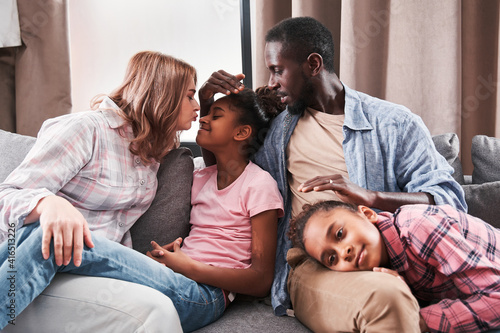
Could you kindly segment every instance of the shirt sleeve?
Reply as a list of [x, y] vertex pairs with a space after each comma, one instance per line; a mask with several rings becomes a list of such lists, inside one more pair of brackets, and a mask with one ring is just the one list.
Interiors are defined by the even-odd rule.
[[396, 162], [395, 169], [398, 185], [406, 192], [425, 192], [432, 195], [436, 205], [448, 204], [462, 211], [467, 211], [467, 206], [463, 189], [452, 177], [453, 169], [448, 163], [444, 157], [437, 152], [429, 132], [423, 123], [420, 117], [414, 115], [409, 117], [401, 125], [400, 134], [398, 138], [397, 152], [398, 158]]
[[95, 128], [90, 120], [84, 121], [75, 121], [75, 117], [61, 117], [49, 120], [43, 124], [36, 141], [34, 145], [23, 161], [5, 180], [0, 186], [0, 242], [5, 239], [8, 229], [13, 227], [20, 228], [23, 224], [25, 218], [34, 208], [41, 199], [49, 195], [55, 194], [76, 175], [91, 158], [94, 145]]
[[244, 200], [245, 200], [250, 218], [264, 211], [278, 209], [278, 217], [282, 217], [284, 213], [283, 208], [283, 200], [279, 191], [275, 180], [264, 170], [260, 170], [260, 172], [250, 179], [250, 183], [248, 185], [248, 189], [245, 194]]
[[[421, 314], [431, 331], [448, 332], [477, 332], [499, 325], [500, 311], [500, 270], [498, 264], [494, 263], [492, 258], [488, 258], [479, 248], [494, 249], [496, 241], [495, 236], [491, 233], [480, 234], [467, 228], [469, 237], [477, 239], [479, 243], [467, 241], [462, 232], [462, 223], [467, 217], [465, 213], [460, 213], [457, 218], [444, 214], [441, 219], [423, 217], [419, 222], [413, 221], [412, 233], [416, 235], [421, 232], [421, 237], [413, 237], [411, 242], [413, 250], [417, 254], [434, 269], [446, 277], [442, 287], [443, 296], [439, 302], [421, 309]], [[451, 279], [452, 285], [447, 283], [446, 279]]]

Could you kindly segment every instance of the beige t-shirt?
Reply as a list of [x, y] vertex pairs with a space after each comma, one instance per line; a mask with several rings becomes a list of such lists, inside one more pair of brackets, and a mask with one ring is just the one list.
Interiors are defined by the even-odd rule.
[[312, 191], [307, 193], [296, 191], [300, 184], [317, 176], [326, 176], [335, 174], [339, 174], [348, 177], [342, 146], [343, 137], [342, 128], [344, 121], [344, 115], [333, 115], [308, 108], [304, 113], [303, 117], [299, 121], [290, 139], [287, 149], [287, 157], [288, 180], [292, 195], [292, 216], [296, 216], [302, 209], [302, 206], [307, 203], [313, 203], [322, 200], [339, 200], [334, 192], [329, 190], [317, 192]]

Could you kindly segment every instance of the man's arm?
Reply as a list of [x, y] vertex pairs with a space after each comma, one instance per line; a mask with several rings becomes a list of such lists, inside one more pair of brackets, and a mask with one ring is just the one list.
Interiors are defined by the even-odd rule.
[[[394, 144], [381, 148], [382, 154], [377, 156], [365, 151], [365, 156], [369, 162], [366, 166], [367, 172], [366, 176], [381, 180], [373, 185], [378, 189], [366, 189], [339, 175], [322, 176], [313, 178], [301, 185], [298, 190], [305, 192], [327, 190], [333, 190], [344, 201], [392, 212], [402, 205], [409, 204], [449, 204], [460, 210], [466, 211], [466, 205], [462, 188], [451, 176], [452, 170], [448, 163], [436, 150], [429, 133], [421, 119], [414, 116], [410, 116], [400, 120], [398, 130], [394, 135], [398, 138]], [[394, 184], [400, 191], [383, 191], [383, 187], [387, 188], [386, 184]], [[380, 161], [376, 164], [371, 159]], [[392, 178], [386, 176], [392, 174]]]
[[[240, 81], [246, 76], [243, 74], [232, 75], [222, 70], [213, 73], [209, 78], [202, 86], [199, 91], [200, 113], [200, 119], [209, 113], [210, 108], [214, 101], [214, 97], [216, 93], [221, 93], [225, 95], [228, 95], [232, 93], [237, 93], [245, 87]], [[202, 148], [202, 155], [206, 166], [208, 166], [216, 164], [215, 156], [209, 151]]]
[[299, 187], [299, 191], [306, 192], [332, 190], [342, 201], [358, 205], [364, 205], [368, 207], [375, 208], [385, 211], [393, 212], [402, 205], [411, 204], [435, 204], [433, 197], [429, 193], [421, 192], [414, 193], [398, 192], [384, 192], [368, 190], [357, 185], [340, 175], [336, 175], [316, 177], [306, 182]]

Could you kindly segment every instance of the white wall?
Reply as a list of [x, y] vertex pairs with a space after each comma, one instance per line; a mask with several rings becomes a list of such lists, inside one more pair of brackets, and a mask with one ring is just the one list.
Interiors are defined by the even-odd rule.
[[[120, 84], [124, 76], [127, 63], [131, 56], [137, 52], [145, 50], [159, 51], [182, 59], [193, 65], [198, 71], [198, 88], [215, 70], [223, 69], [234, 74], [242, 72], [241, 53], [240, 11], [239, 0], [70, 0], [69, 5], [73, 111], [88, 110], [91, 98], [100, 93], [109, 93]], [[181, 140], [186, 141], [194, 141], [199, 124], [193, 124], [192, 130], [182, 133]]]

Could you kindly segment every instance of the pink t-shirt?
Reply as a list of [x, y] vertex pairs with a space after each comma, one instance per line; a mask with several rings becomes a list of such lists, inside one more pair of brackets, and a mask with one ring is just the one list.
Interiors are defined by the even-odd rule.
[[195, 260], [218, 267], [235, 268], [248, 268], [251, 264], [251, 217], [268, 210], [279, 209], [278, 216], [283, 216], [283, 202], [275, 180], [265, 171], [250, 161], [243, 173], [229, 186], [221, 190], [217, 190], [217, 170], [215, 165], [194, 172], [191, 199], [192, 206], [191, 215], [191, 230], [188, 237], [184, 239], [182, 251]]

